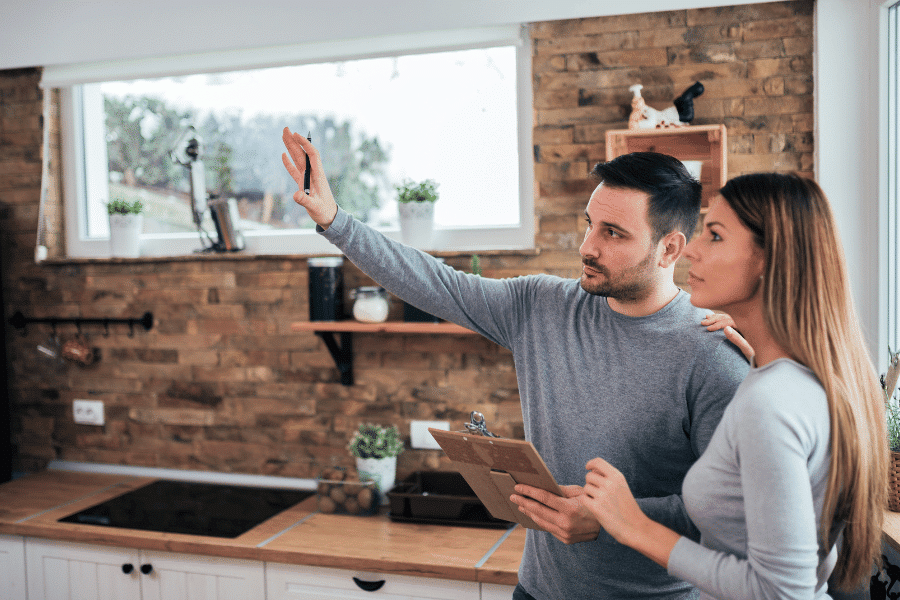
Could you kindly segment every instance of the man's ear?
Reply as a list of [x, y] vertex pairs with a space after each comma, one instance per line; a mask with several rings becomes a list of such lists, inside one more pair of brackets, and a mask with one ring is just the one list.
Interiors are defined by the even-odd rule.
[[683, 253], [687, 243], [685, 235], [682, 232], [674, 231], [668, 234], [661, 239], [658, 247], [661, 252], [658, 265], [663, 268], [667, 268], [671, 266], [680, 258]]

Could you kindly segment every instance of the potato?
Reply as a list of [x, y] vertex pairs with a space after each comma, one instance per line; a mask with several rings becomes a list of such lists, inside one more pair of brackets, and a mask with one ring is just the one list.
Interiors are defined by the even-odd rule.
[[320, 511], [324, 513], [334, 513], [337, 507], [336, 503], [328, 496], [323, 496], [319, 498], [318, 505]]
[[347, 512], [351, 514], [357, 514], [362, 511], [360, 511], [360, 505], [355, 497], [348, 497], [344, 503], [344, 507]]
[[358, 495], [360, 491], [364, 488], [364, 484], [360, 482], [349, 482], [345, 483], [343, 487], [345, 492], [348, 496], [354, 496]]
[[369, 487], [365, 487], [360, 490], [357, 496], [357, 500], [360, 507], [364, 510], [368, 510], [371, 506], [373, 497], [372, 491]]
[[347, 500], [347, 496], [343, 489], [344, 486], [336, 486], [329, 492], [329, 497], [337, 504], [342, 504]]
[[346, 473], [343, 469], [336, 467], [332, 468], [326, 469], [321, 473], [321, 478], [332, 481], [343, 481], [346, 477]]

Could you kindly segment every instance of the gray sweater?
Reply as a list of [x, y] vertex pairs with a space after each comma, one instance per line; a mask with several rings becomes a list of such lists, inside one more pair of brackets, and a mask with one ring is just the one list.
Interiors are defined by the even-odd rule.
[[[684, 291], [653, 316], [633, 318], [612, 311], [605, 298], [585, 293], [577, 280], [541, 275], [496, 280], [459, 272], [424, 253], [387, 239], [340, 210], [324, 236], [344, 252], [347, 258], [389, 291], [426, 312], [472, 329], [513, 352], [527, 439], [534, 444], [560, 485], [584, 485], [586, 461], [599, 455], [623, 472], [643, 510], [653, 519], [696, 539], [700, 536], [687, 517], [680, 494], [684, 475], [704, 450], [726, 406], [749, 368], [743, 356], [719, 333], [709, 333], [700, 323], [707, 311], [693, 307]], [[617, 543], [603, 531], [595, 541], [567, 545], [545, 532], [528, 530], [518, 581], [536, 599], [622, 598], [695, 598], [696, 590], [638, 553]], [[470, 409], [477, 410], [477, 398]]]
[[[724, 415], [705, 453], [689, 472], [684, 483], [684, 496], [689, 514], [702, 532], [701, 544], [681, 538], [669, 558], [669, 572], [697, 585], [707, 597], [727, 599], [806, 599], [827, 597], [827, 580], [834, 567], [838, 552], [832, 542], [827, 551], [819, 553], [819, 530], [830, 466], [830, 420], [824, 388], [809, 369], [789, 359], [780, 359], [750, 372]], [[842, 523], [835, 523], [829, 537], [833, 541]]]

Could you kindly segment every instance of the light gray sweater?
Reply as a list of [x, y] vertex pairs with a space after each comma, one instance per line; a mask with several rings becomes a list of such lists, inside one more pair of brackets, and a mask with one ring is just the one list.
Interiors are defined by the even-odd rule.
[[827, 580], [838, 556], [833, 541], [842, 523], [833, 525], [828, 550], [820, 553], [819, 530], [830, 464], [830, 420], [824, 388], [809, 369], [789, 359], [779, 359], [757, 369], [752, 369], [727, 409], [705, 453], [690, 470], [684, 482], [684, 498], [689, 514], [703, 535], [699, 544], [681, 537], [669, 557], [669, 572], [698, 586], [706, 597], [726, 599], [806, 599], [827, 597]]
[[[648, 317], [630, 318], [610, 309], [605, 298], [586, 293], [575, 279], [536, 275], [497, 280], [459, 272], [424, 253], [387, 239], [340, 210], [324, 236], [344, 252], [345, 256], [390, 292], [433, 315], [468, 327], [513, 352], [527, 439], [534, 444], [560, 485], [584, 485], [586, 461], [600, 455], [623, 472], [643, 510], [652, 518], [696, 539], [700, 536], [687, 517], [680, 494], [684, 474], [704, 450], [726, 406], [749, 368], [743, 356], [719, 333], [709, 333], [700, 323], [707, 311], [693, 307], [683, 291], [663, 309]], [[545, 532], [528, 530], [518, 581], [538, 600], [593, 598], [695, 598], [697, 589], [666, 573], [665, 569], [601, 532], [596, 541], [567, 545]], [[477, 410], [480, 398], [473, 398], [471, 410]]]

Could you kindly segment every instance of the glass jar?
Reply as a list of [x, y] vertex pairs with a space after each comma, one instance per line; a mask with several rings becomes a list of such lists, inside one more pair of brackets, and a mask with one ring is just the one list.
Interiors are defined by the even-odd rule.
[[386, 321], [389, 313], [389, 298], [387, 293], [384, 288], [373, 286], [367, 286], [365, 287], [358, 287], [351, 291], [351, 298], [354, 299], [353, 310], [353, 315], [355, 319], [361, 322], [372, 323], [380, 323]]

